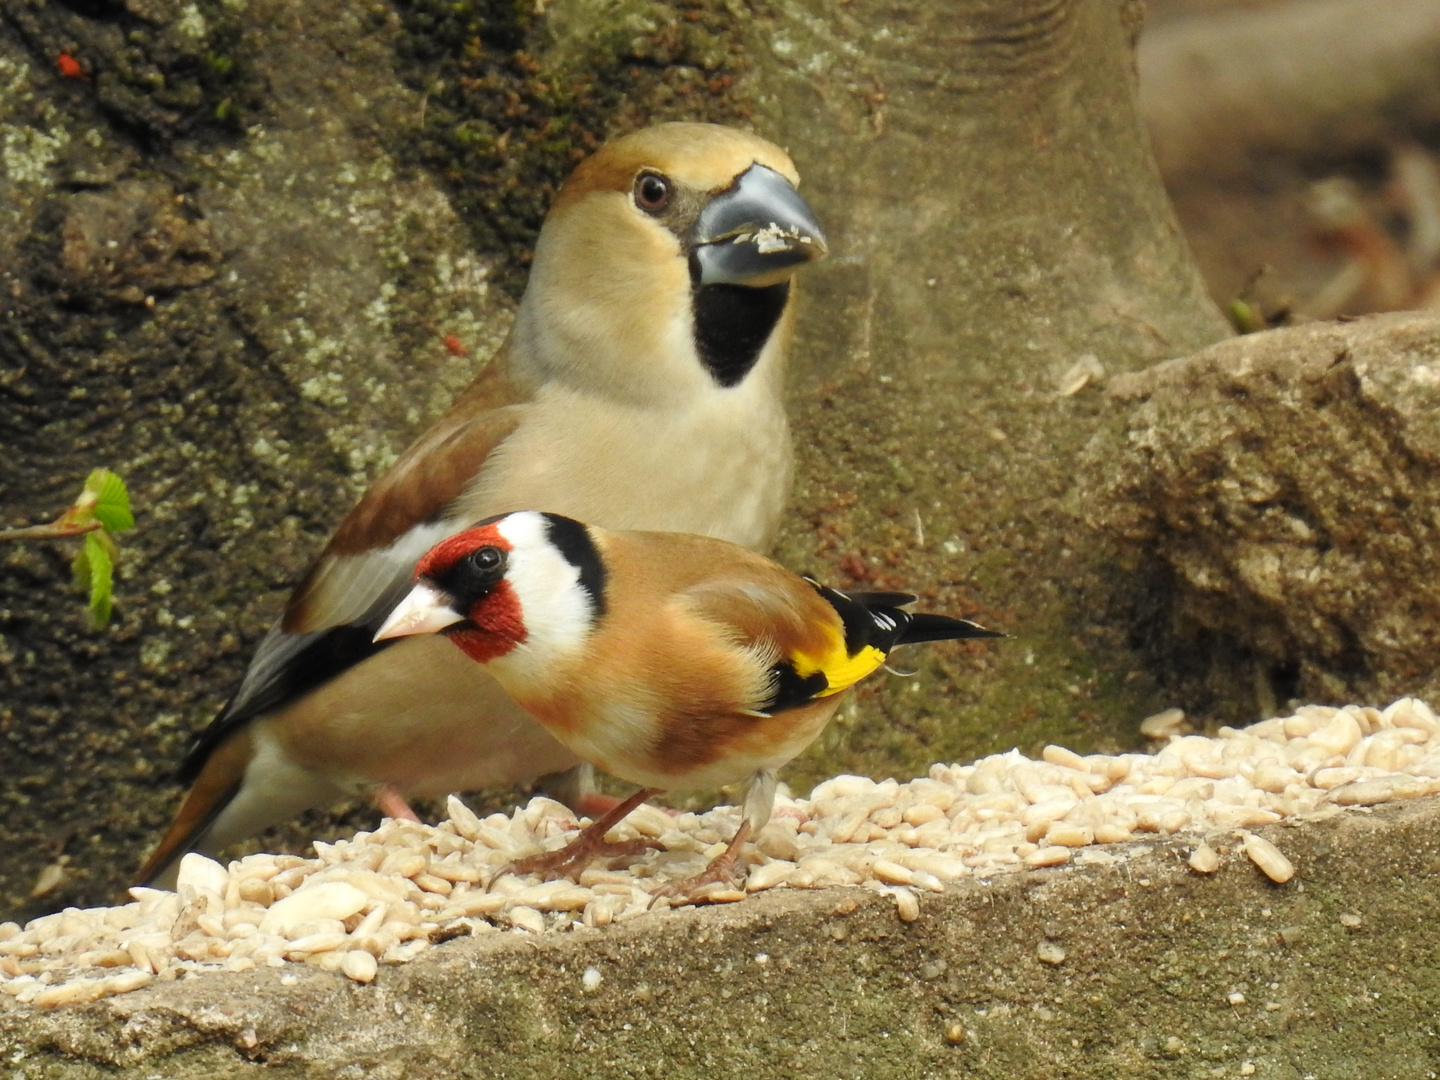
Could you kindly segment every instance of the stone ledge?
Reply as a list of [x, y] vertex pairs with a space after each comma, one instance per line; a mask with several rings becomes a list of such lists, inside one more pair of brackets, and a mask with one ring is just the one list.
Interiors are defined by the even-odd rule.
[[1430, 312], [1404, 312], [1343, 322], [1305, 324], [1229, 339], [1194, 354], [1112, 379], [1107, 394], [1124, 414], [1119, 428], [1102, 430], [1087, 449], [1083, 484], [1084, 517], [1141, 567], [1163, 571], [1175, 610], [1151, 618], [1158, 626], [1175, 625], [1173, 650], [1191, 653], [1195, 627], [1283, 672], [1275, 697], [1317, 701], [1388, 700], [1403, 693], [1426, 696], [1437, 683], [1435, 659], [1440, 638], [1440, 528], [1431, 512], [1440, 492], [1440, 319]]
[[[167, 1080], [217, 1076], [348, 1077], [490, 1076], [507, 1078], [610, 1077], [925, 1077], [957, 1074], [978, 1078], [1255, 1076], [1260, 1080], [1434, 1075], [1436, 1002], [1440, 1000], [1440, 937], [1433, 933], [1440, 854], [1440, 799], [1428, 798], [1296, 826], [1263, 829], [1299, 868], [1290, 884], [1275, 886], [1233, 844], [1217, 875], [1198, 876], [1183, 862], [1194, 837], [1125, 845], [1117, 863], [1008, 874], [923, 895], [920, 919], [902, 923], [891, 899], [868, 890], [774, 891], [727, 907], [678, 911], [600, 930], [541, 936], [497, 935], [448, 942], [405, 966], [385, 966], [369, 987], [299, 965], [171, 982], [88, 1005], [42, 1013], [10, 1003], [0, 1009], [0, 1055], [25, 1079], [163, 1075]], [[583, 991], [582, 976], [592, 966], [603, 978], [593, 993]]]

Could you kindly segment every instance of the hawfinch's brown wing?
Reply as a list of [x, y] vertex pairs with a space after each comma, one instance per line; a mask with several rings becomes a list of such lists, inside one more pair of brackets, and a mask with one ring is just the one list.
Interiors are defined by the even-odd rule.
[[363, 619], [381, 596], [389, 593], [392, 578], [408, 577], [417, 559], [447, 531], [442, 520], [447, 507], [472, 483], [495, 448], [516, 429], [525, 411], [515, 386], [498, 357], [370, 489], [343, 521], [288, 601], [282, 625], [286, 633], [306, 634]]
[[370, 640], [381, 620], [410, 586], [414, 564], [425, 551], [464, 523], [447, 521], [446, 509], [467, 490], [496, 448], [518, 427], [526, 409], [521, 389], [506, 375], [503, 357], [496, 357], [462, 395], [403, 455], [348, 515], [291, 596], [285, 614], [262, 641], [233, 699], [197, 740], [180, 773], [183, 781], [193, 780], [214, 748], [240, 725], [295, 698], [385, 647]]

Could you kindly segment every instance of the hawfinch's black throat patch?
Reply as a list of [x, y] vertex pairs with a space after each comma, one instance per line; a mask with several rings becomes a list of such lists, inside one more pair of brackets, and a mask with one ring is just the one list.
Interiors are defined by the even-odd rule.
[[701, 361], [720, 387], [729, 388], [742, 382], [759, 359], [760, 354], [783, 313], [788, 298], [789, 282], [769, 286], [753, 287], [730, 284], [716, 284], [701, 286], [694, 291], [693, 302], [696, 347]]

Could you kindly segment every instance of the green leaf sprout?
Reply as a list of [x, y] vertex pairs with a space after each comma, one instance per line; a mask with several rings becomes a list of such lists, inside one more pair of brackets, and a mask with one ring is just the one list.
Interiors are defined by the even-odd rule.
[[0, 531], [0, 540], [57, 539], [83, 536], [82, 546], [71, 565], [76, 588], [89, 594], [89, 613], [92, 626], [99, 630], [108, 625], [112, 611], [113, 569], [120, 555], [113, 534], [133, 528], [134, 520], [126, 487], [119, 475], [101, 467], [91, 472], [74, 503], [52, 523]]

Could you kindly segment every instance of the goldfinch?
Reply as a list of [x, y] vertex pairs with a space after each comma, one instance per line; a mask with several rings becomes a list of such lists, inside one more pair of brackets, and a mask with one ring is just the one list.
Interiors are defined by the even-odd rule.
[[749, 779], [741, 826], [725, 850], [701, 876], [676, 890], [684, 894], [730, 874], [742, 844], [766, 825], [773, 807], [777, 770], [811, 744], [835, 712], [844, 691], [878, 668], [897, 646], [933, 640], [999, 636], [971, 621], [902, 610], [914, 597], [902, 593], [844, 594], [797, 575], [742, 547], [716, 539], [672, 532], [607, 531], [555, 514], [524, 510], [492, 519], [443, 540], [418, 561], [415, 586], [378, 629], [377, 641], [438, 633], [489, 672], [508, 693], [578, 757], [642, 789], [586, 829], [568, 848], [517, 863], [517, 870], [571, 874], [601, 851], [606, 831], [645, 798], [659, 790], [710, 788]]
[[502, 352], [343, 520], [260, 646], [235, 695], [193, 747], [180, 778], [192, 785], [173, 823], [138, 875], [141, 882], [172, 884], [179, 856], [193, 847], [213, 851], [306, 809], [356, 794], [371, 794], [387, 814], [407, 815], [406, 798], [524, 781], [575, 765], [575, 757], [523, 713], [482, 668], [439, 639], [415, 638], [382, 648], [371, 640], [381, 621], [410, 586], [412, 566], [424, 551], [483, 516], [540, 504], [616, 528], [685, 529], [761, 549], [769, 544], [788, 495], [793, 463], [781, 392], [793, 314], [791, 275], [826, 250], [822, 231], [796, 189], [799, 177], [785, 152], [756, 136], [712, 124], [665, 124], [613, 141], [580, 164], [557, 195], [538, 239], [527, 289]]

